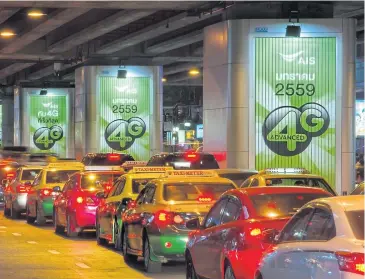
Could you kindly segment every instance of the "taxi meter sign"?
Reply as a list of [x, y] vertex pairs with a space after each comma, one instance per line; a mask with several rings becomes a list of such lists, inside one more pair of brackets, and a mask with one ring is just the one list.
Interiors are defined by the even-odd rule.
[[47, 167], [52, 168], [68, 168], [70, 167], [83, 168], [85, 167], [84, 164], [83, 164], [79, 162], [61, 162], [57, 163], [49, 163], [47, 166]]
[[213, 171], [195, 170], [185, 170], [179, 171], [181, 170], [176, 170], [174, 171], [168, 171], [166, 172], [166, 176], [171, 176], [175, 177], [178, 176], [182, 176], [187, 177], [185, 176], [203, 177], [215, 177], [219, 176], [214, 172]]
[[151, 173], [165, 173], [167, 171], [173, 170], [173, 168], [171, 167], [133, 167], [132, 171], [130, 172], [137, 173], [142, 173], [146, 172]]
[[143, 166], [147, 165], [147, 161], [127, 161], [121, 165], [124, 167], [128, 167], [139, 166]]

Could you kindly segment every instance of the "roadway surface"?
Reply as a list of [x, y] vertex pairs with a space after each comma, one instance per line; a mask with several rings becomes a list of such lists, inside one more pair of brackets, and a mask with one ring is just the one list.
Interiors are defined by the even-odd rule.
[[20, 220], [12, 220], [5, 217], [1, 208], [0, 215], [0, 279], [69, 279], [102, 279], [106, 278], [141, 279], [145, 278], [158, 279], [181, 279], [185, 278], [185, 268], [184, 264], [178, 263], [171, 263], [163, 266], [162, 273], [158, 274], [147, 274], [143, 272], [143, 262], [141, 261], [132, 266], [126, 264], [121, 253], [114, 251], [112, 247], [102, 246], [97, 245], [95, 239], [95, 233], [91, 232], [86, 232], [77, 238], [69, 239], [65, 236], [57, 235], [54, 233], [52, 224], [48, 224], [44, 227], [38, 227], [35, 225], [28, 225], [24, 219]]

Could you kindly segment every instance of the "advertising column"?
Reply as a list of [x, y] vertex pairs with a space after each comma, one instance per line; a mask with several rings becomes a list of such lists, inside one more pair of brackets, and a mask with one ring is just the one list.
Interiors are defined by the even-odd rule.
[[56, 153], [62, 157], [67, 157], [67, 133], [68, 132], [67, 125], [68, 119], [67, 100], [67, 96], [34, 95], [30, 95], [29, 107], [30, 117], [30, 147], [32, 152]]
[[150, 156], [150, 135], [149, 131], [150, 119], [150, 92], [151, 88], [150, 81], [150, 77], [128, 77], [124, 79], [120, 79], [113, 77], [99, 77], [100, 95], [100, 114], [99, 133], [100, 143], [100, 152], [118, 152], [129, 153], [137, 160], [148, 160]]
[[327, 37], [299, 38], [265, 38], [255, 38], [255, 96], [256, 144], [256, 169], [261, 169], [273, 167], [300, 167], [308, 169], [312, 173], [324, 176], [331, 186], [335, 189], [336, 165], [336, 127], [335, 123], [336, 103], [336, 38]]

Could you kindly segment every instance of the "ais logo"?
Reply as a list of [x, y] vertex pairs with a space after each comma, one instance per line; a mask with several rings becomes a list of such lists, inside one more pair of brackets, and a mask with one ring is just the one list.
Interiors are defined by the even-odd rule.
[[63, 138], [63, 130], [60, 126], [56, 125], [53, 126], [49, 128], [47, 127], [42, 127], [36, 130], [33, 136], [33, 141], [36, 147], [40, 149], [41, 150], [48, 150], [52, 148], [55, 144], [55, 143]]
[[127, 120], [119, 119], [113, 121], [113, 122], [109, 123], [105, 130], [104, 137], [109, 147], [115, 150], [122, 151], [127, 149], [131, 147], [136, 139], [141, 137], [145, 134], [146, 130], [146, 126], [144, 122], [141, 118], [137, 117], [133, 117]]
[[307, 103], [299, 108], [290, 106], [279, 107], [270, 113], [265, 120], [262, 132], [266, 145], [275, 153], [282, 156], [294, 156], [300, 154], [308, 147], [311, 142], [312, 138], [321, 136], [328, 129], [330, 121], [328, 112], [324, 107], [316, 103]]
[[315, 57], [309, 57], [303, 56], [304, 51], [300, 51], [292, 54], [285, 54], [279, 53], [280, 57], [285, 61], [290, 63], [293, 62], [297, 61], [297, 64], [310, 65], [315, 65]]

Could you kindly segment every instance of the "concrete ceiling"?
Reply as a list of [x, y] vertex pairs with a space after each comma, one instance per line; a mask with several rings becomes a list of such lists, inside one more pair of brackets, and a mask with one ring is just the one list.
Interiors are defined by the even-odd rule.
[[[202, 68], [203, 32], [204, 27], [226, 19], [249, 18], [288, 18], [288, 1], [268, 2], [252, 1], [248, 2], [158, 1], [154, 2], [142, 1], [1, 1], [0, 5], [0, 29], [13, 27], [20, 31], [14, 39], [0, 39], [0, 83], [11, 85], [19, 81], [34, 84], [55, 79], [53, 62], [61, 63], [60, 75], [57, 82], [74, 80], [73, 71], [77, 65], [94, 65], [98, 64], [113, 65], [164, 65], [164, 74], [167, 79], [166, 85], [175, 86], [202, 86], [202, 77], [189, 77], [188, 72], [190, 68]], [[308, 1], [299, 4], [302, 17], [353, 17], [358, 19], [358, 44], [363, 47], [364, 37], [364, 2], [340, 2]], [[47, 17], [37, 20], [28, 19], [26, 15], [28, 8], [39, 8], [47, 12]]]

